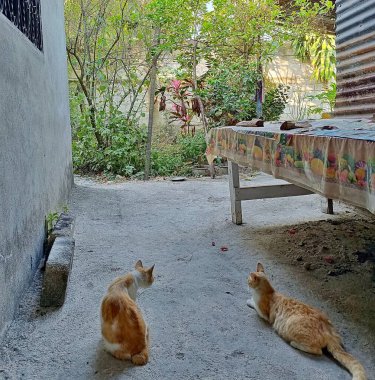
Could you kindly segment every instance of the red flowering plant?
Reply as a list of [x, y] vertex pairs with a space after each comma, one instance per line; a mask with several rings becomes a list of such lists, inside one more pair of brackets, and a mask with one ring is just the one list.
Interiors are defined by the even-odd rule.
[[[182, 133], [195, 135], [195, 127], [192, 123], [194, 115], [200, 116], [200, 110], [197, 98], [194, 95], [192, 91], [192, 84], [191, 80], [181, 80], [173, 79], [168, 86], [163, 86], [156, 91], [156, 96], [160, 96], [159, 105], [159, 111], [168, 111], [170, 114], [170, 118], [171, 122], [179, 122]], [[171, 107], [167, 110], [167, 102], [171, 103]]]

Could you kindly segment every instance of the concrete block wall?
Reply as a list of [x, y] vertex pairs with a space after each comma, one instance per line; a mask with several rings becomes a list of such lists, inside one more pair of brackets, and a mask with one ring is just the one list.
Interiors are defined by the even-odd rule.
[[[290, 86], [288, 103], [280, 120], [295, 120], [309, 118], [320, 118], [322, 115], [308, 115], [307, 111], [310, 106], [318, 107], [322, 106], [320, 101], [307, 99], [307, 96], [314, 96], [325, 90], [325, 86], [313, 78], [313, 68], [309, 63], [305, 63], [296, 58], [292, 48], [288, 43], [280, 48], [271, 62], [266, 65], [265, 70], [266, 75], [273, 83], [286, 85]], [[326, 106], [324, 111], [330, 111]]]
[[0, 13], [0, 337], [12, 319], [23, 291], [29, 286], [43, 253], [44, 221], [47, 214], [60, 208], [67, 202], [72, 183], [71, 134], [69, 112], [67, 70], [64, 25], [64, 0], [41, 0], [41, 11], [43, 34], [43, 52], [39, 51], [5, 16]]

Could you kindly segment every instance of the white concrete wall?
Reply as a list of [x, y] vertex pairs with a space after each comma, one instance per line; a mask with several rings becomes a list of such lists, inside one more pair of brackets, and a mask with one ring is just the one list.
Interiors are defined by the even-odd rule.
[[[275, 84], [282, 84], [290, 86], [289, 97], [288, 103], [284, 112], [280, 119], [285, 120], [293, 120], [307, 118], [307, 110], [309, 106], [321, 106], [320, 102], [315, 100], [313, 101], [306, 99], [307, 96], [316, 95], [324, 91], [324, 87], [322, 83], [317, 82], [312, 76], [313, 72], [311, 65], [307, 63], [302, 62], [295, 57], [292, 49], [287, 43], [284, 47], [280, 48], [278, 52], [271, 62], [266, 66], [265, 71], [268, 78]], [[310, 115], [309, 118], [320, 118], [321, 115]], [[326, 107], [325, 111], [330, 111]]]
[[42, 0], [42, 18], [44, 51], [40, 52], [5, 16], [0, 13], [0, 334], [11, 320], [21, 295], [29, 284], [42, 256], [45, 217], [49, 212], [58, 210], [67, 200], [72, 183], [71, 144], [64, 25], [64, 0]]

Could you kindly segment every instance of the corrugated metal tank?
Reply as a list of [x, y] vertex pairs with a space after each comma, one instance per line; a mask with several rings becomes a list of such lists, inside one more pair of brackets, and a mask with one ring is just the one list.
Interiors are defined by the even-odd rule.
[[375, 0], [336, 0], [336, 38], [337, 60], [337, 95], [335, 111], [335, 116], [352, 118], [353, 117], [372, 118], [375, 113]]

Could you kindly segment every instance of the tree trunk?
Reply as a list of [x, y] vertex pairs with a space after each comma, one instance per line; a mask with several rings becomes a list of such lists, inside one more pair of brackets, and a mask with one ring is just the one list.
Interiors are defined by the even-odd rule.
[[[152, 135], [153, 131], [154, 111], [154, 104], [156, 85], [157, 65], [159, 54], [154, 54], [152, 59], [152, 63], [150, 73], [149, 99], [149, 102], [148, 129], [146, 149], [145, 165], [144, 174], [144, 180], [149, 180], [151, 165], [151, 157]], [[156, 47], [159, 39], [159, 33], [155, 33], [155, 42], [154, 46]]]
[[256, 114], [257, 118], [261, 118], [263, 115], [263, 77], [262, 66], [259, 57], [257, 64], [257, 69], [259, 77], [258, 82], [257, 80], [256, 97]]
[[[196, 53], [198, 41], [196, 40], [194, 41], [193, 56], [193, 64], [192, 77], [194, 89], [195, 92], [197, 89], [197, 60]], [[197, 99], [201, 115], [201, 119], [204, 129], [205, 133], [207, 133], [208, 132], [207, 123], [206, 119], [205, 114], [204, 106], [200, 96], [199, 95], [195, 95]]]

